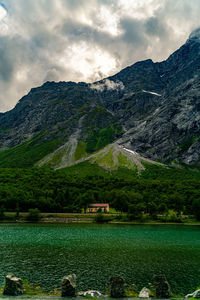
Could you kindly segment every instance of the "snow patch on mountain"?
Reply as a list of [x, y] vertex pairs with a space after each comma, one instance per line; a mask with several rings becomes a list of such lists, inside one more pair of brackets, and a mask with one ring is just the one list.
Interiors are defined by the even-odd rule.
[[145, 93], [151, 94], [156, 96], [161, 97], [162, 95], [152, 91], [141, 90]]
[[137, 152], [131, 150], [126, 148], [124, 148], [124, 150], [134, 155], [137, 155]]

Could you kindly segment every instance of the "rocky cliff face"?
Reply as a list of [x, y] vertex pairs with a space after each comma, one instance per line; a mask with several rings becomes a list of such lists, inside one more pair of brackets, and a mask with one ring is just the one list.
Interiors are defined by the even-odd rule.
[[[43, 86], [31, 90], [29, 94], [21, 99], [14, 109], [4, 114], [0, 114], [0, 163], [16, 153], [19, 146], [28, 143], [33, 147], [47, 142], [56, 141], [43, 155], [49, 154], [57, 149], [66, 145], [67, 149], [79, 146], [85, 154], [94, 152], [115, 141], [127, 148], [140, 153], [147, 158], [158, 160], [168, 163], [172, 161], [199, 165], [200, 158], [200, 39], [200, 29], [193, 32], [185, 44], [165, 61], [156, 64], [150, 60], [143, 61], [126, 68], [114, 76], [92, 84], [65, 82], [56, 83], [47, 81]], [[20, 151], [27, 151], [22, 146]], [[43, 154], [38, 157], [38, 161], [42, 158]]]
[[[44, 139], [62, 138], [64, 141], [78, 129], [79, 121], [84, 115], [90, 119], [90, 114], [95, 113], [99, 106], [99, 100], [95, 96], [93, 90], [89, 88], [87, 84], [83, 83], [78, 84], [69, 82], [62, 82], [58, 83], [52, 82], [47, 82], [43, 86], [31, 90], [29, 94], [20, 100], [14, 109], [0, 116], [0, 129], [1, 127], [0, 139], [1, 147], [9, 147], [15, 146], [25, 141], [38, 135], [42, 135]], [[116, 122], [115, 121], [111, 113], [109, 113], [102, 107], [105, 112], [105, 117], [102, 122], [101, 117], [102, 112], [96, 113], [96, 118], [92, 118], [94, 127], [96, 126], [100, 128], [103, 126], [108, 126]], [[87, 131], [86, 124], [83, 125], [84, 137]], [[87, 120], [89, 125], [91, 120]]]
[[168, 163], [174, 160], [183, 162], [187, 164], [194, 164], [199, 162], [200, 156], [199, 146], [200, 146], [200, 95], [200, 44], [199, 31], [197, 31], [197, 38], [193, 33], [187, 42], [180, 49], [170, 56], [168, 60], [161, 63], [156, 64], [159, 75], [164, 86], [160, 93], [160, 102], [155, 110], [150, 112], [146, 117], [141, 118], [139, 123], [124, 134], [121, 143], [125, 143], [131, 148], [154, 160], [160, 160]]

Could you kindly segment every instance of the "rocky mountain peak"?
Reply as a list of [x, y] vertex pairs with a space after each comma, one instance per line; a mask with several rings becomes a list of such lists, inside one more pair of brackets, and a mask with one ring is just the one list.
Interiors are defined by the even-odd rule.
[[200, 43], [200, 27], [198, 28], [193, 31], [192, 32], [189, 37], [189, 41], [194, 40], [195, 41], [199, 41]]

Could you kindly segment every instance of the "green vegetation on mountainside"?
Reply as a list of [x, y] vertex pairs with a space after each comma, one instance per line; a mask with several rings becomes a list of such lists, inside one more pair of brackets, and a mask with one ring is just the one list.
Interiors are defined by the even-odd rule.
[[195, 180], [200, 180], [200, 170], [198, 169], [192, 169], [187, 166], [188, 167], [181, 167], [177, 168], [177, 167], [168, 166], [164, 168], [162, 166], [150, 164], [145, 162], [146, 163], [143, 163], [146, 169], [140, 173], [140, 178], [144, 179], [161, 180], [192, 180], [197, 179]]
[[31, 167], [45, 156], [55, 150], [62, 142], [61, 140], [57, 139], [44, 141], [40, 142], [40, 140], [41, 136], [38, 136], [19, 145], [15, 147], [0, 152], [0, 167], [13, 168], [26, 168]]
[[97, 151], [101, 149], [107, 145], [111, 143], [123, 132], [120, 126], [109, 126], [111, 127], [101, 129], [99, 130], [93, 130], [93, 131], [90, 137], [86, 139], [86, 150], [89, 154], [90, 153]]
[[112, 168], [114, 167], [114, 161], [112, 149], [110, 149], [110, 150], [102, 155], [99, 155], [99, 158], [98, 156], [95, 162], [99, 165], [101, 166], [101, 165], [105, 167]]
[[[45, 133], [37, 136], [15, 147], [0, 151], [0, 167], [13, 168], [27, 168], [32, 167], [37, 164], [40, 165], [47, 165], [53, 168], [62, 167], [62, 160], [67, 161], [69, 156], [69, 165], [74, 163], [79, 160], [88, 156], [112, 142], [121, 134], [121, 128], [116, 126], [112, 126], [104, 128], [97, 130], [91, 130], [88, 134], [87, 132], [88, 137], [85, 141], [77, 139], [77, 144], [76, 148], [72, 147], [71, 143], [65, 143], [65, 147], [59, 147], [63, 144], [63, 140], [59, 138], [45, 140]], [[46, 156], [52, 154], [48, 157]], [[72, 162], [70, 163], [71, 158]]]
[[136, 178], [144, 180], [162, 180], [160, 181], [168, 180], [181, 181], [196, 180], [200, 180], [200, 170], [192, 170], [183, 168], [169, 167], [163, 167], [159, 165], [153, 165], [149, 163], [144, 163], [146, 169], [139, 174], [136, 169], [132, 170], [124, 167], [117, 170], [110, 171], [100, 167], [95, 164], [91, 164], [86, 161], [79, 164], [57, 171], [58, 172], [64, 173], [67, 175], [71, 175], [82, 178], [90, 176], [95, 176], [112, 177], [123, 178], [127, 180], [132, 180]]
[[77, 161], [84, 157], [87, 157], [88, 153], [87, 155], [86, 148], [86, 143], [82, 141], [79, 141], [76, 149], [75, 153], [74, 157], [75, 155], [75, 161]]
[[129, 168], [130, 169], [134, 169], [132, 168], [136, 169], [136, 167], [132, 165], [129, 159], [128, 161], [128, 158], [124, 155], [121, 153], [119, 153], [117, 158], [118, 160], [118, 166], [122, 168], [125, 167]]

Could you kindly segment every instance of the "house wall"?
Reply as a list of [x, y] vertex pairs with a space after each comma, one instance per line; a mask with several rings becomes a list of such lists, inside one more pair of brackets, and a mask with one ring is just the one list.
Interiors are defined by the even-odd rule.
[[88, 213], [95, 213], [99, 211], [99, 209], [101, 209], [103, 213], [104, 212], [109, 212], [109, 208], [107, 207], [89, 207], [87, 210]]

